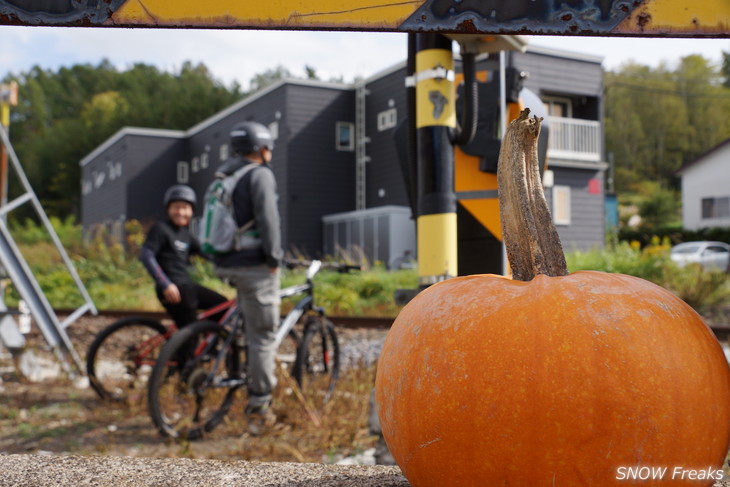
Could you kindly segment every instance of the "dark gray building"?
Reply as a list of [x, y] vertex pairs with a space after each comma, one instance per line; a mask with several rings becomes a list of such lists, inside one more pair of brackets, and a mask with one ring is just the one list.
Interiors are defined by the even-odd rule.
[[[270, 127], [277, 141], [272, 163], [279, 187], [284, 246], [315, 257], [357, 247], [374, 259], [393, 261], [403, 251], [415, 255], [415, 226], [412, 220], [404, 224], [401, 216], [410, 203], [394, 140], [395, 127], [406, 117], [405, 61], [353, 86], [300, 80], [284, 80], [237, 103], [184, 132], [125, 127], [82, 160], [82, 222], [86, 232], [99, 224], [119, 228], [126, 219], [137, 219], [146, 225], [163, 216], [162, 195], [167, 187], [178, 182], [191, 185], [201, 197], [216, 168], [229, 157], [228, 132], [235, 123], [253, 119]], [[565, 247], [584, 249], [604, 244], [603, 175], [606, 168], [602, 152], [602, 73], [601, 58], [530, 46], [525, 53], [507, 53], [507, 65], [529, 74], [524, 86], [539, 97], [548, 116], [550, 140], [547, 156], [546, 194]], [[460, 252], [468, 258], [473, 247], [484, 245], [491, 236], [460, 206], [459, 225], [470, 244], [460, 245]], [[478, 70], [497, 71], [497, 61], [487, 58], [478, 62]], [[494, 104], [496, 100], [482, 100], [480, 104]], [[389, 230], [373, 235], [376, 228]]]

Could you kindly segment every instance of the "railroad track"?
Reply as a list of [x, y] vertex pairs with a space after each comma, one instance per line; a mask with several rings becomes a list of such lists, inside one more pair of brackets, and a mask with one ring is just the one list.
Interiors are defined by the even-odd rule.
[[[356, 317], [328, 316], [329, 319], [338, 326], [345, 328], [358, 329], [356, 328], [375, 329], [389, 329], [394, 319], [391, 317]], [[100, 310], [98, 316], [110, 318], [115, 320], [130, 316], [141, 316], [158, 320], [162, 320], [167, 318], [167, 313], [160, 311], [126, 310]], [[65, 315], [69, 314], [74, 310], [57, 310], [58, 315]]]
[[[389, 329], [395, 318], [389, 317], [360, 317], [338, 316], [328, 316], [337, 326], [350, 329]], [[166, 312], [156, 311], [122, 310], [104, 310], [99, 313], [99, 317], [106, 317], [117, 319], [129, 316], [142, 316], [154, 319], [161, 320], [167, 318]], [[730, 324], [713, 324], [710, 327], [720, 342], [727, 342], [730, 337]], [[70, 310], [57, 310], [59, 315], [69, 314]]]

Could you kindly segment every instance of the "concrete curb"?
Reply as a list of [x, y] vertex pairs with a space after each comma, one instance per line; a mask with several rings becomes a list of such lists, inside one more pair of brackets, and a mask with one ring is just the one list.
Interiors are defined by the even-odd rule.
[[267, 463], [261, 462], [206, 460], [94, 456], [14, 455], [0, 455], [0, 487], [49, 487], [53, 486], [94, 487], [232, 487], [236, 486], [255, 487], [269, 486], [322, 487], [348, 486], [357, 487], [406, 487], [410, 486], [397, 467], [377, 466], [352, 466], [305, 463]]

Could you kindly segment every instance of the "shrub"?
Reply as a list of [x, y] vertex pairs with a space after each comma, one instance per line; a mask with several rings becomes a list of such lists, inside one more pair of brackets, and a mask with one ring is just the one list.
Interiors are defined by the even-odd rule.
[[[80, 226], [69, 219], [63, 221], [56, 219], [51, 221], [70, 254], [81, 279], [98, 309], [125, 309], [162, 310], [155, 296], [153, 283], [137, 256], [145, 235], [139, 222], [128, 222], [126, 247], [111, 241], [106, 231], [100, 230], [86, 246], [82, 245]], [[603, 249], [567, 252], [566, 257], [570, 271], [588, 269], [627, 274], [647, 279], [671, 290], [698, 310], [730, 298], [728, 279], [725, 274], [704, 272], [695, 267], [678, 268], [668, 257], [671, 238], [647, 237], [646, 242], [618, 242]], [[368, 269], [344, 274], [324, 269], [315, 278], [315, 304], [324, 307], [330, 315], [396, 316], [400, 309], [393, 300], [396, 289], [415, 289], [418, 285], [417, 271], [408, 269], [387, 271], [382, 264], [368, 264]], [[13, 226], [13, 235], [53, 308], [73, 308], [81, 304], [81, 296], [45, 229], [28, 219], [24, 224]], [[215, 277], [211, 263], [194, 257], [191, 271], [195, 280], [229, 297], [235, 296], [235, 290]], [[305, 283], [305, 269], [284, 269], [282, 273], [282, 287]], [[7, 292], [7, 305], [16, 306], [19, 297], [12, 285]], [[286, 312], [298, 298], [287, 299], [282, 308]]]
[[637, 240], [631, 243], [623, 242], [608, 246], [604, 249], [585, 252], [576, 251], [565, 254], [570, 271], [585, 270], [595, 270], [625, 274], [643, 278], [662, 286], [671, 291], [698, 311], [730, 299], [730, 289], [728, 289], [728, 275], [722, 272], [710, 272], [703, 269], [698, 265], [692, 265], [680, 268], [669, 258], [670, 240], [666, 237], [661, 240], [655, 235], [644, 248]]

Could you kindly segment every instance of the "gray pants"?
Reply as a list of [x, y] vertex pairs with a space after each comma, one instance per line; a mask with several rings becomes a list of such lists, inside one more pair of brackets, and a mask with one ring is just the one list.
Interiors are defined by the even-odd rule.
[[276, 348], [275, 338], [280, 319], [280, 271], [272, 273], [266, 265], [226, 268], [216, 267], [215, 272], [221, 279], [226, 280], [237, 289], [237, 300], [244, 317], [247, 346], [249, 407], [254, 408], [267, 404], [271, 401], [273, 390], [276, 386], [275, 363]]

